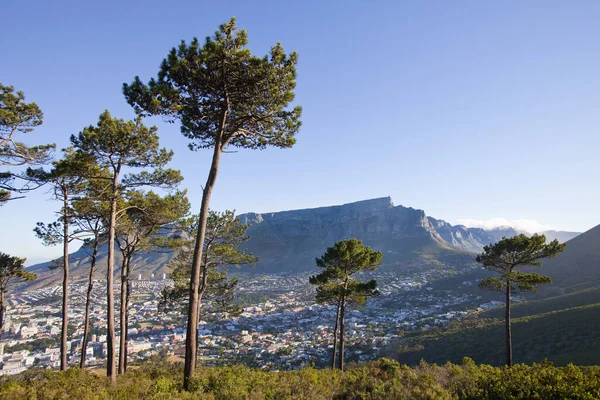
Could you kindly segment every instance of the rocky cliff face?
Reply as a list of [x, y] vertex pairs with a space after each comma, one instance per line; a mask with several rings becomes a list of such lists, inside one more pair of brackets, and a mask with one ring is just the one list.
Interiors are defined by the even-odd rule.
[[[502, 228], [487, 230], [450, 224], [442, 220], [427, 216], [423, 210], [395, 205], [390, 197], [385, 197], [336, 206], [258, 214], [249, 213], [238, 216], [243, 223], [250, 225], [248, 232], [250, 239], [246, 246], [252, 253], [261, 258], [254, 270], [258, 272], [292, 272], [316, 269], [315, 260], [337, 241], [355, 237], [373, 248], [384, 252], [384, 266], [394, 268], [448, 265], [458, 266], [473, 262], [473, 253], [481, 252], [484, 246], [498, 241], [504, 236], [509, 237], [518, 234], [513, 228]], [[156, 278], [162, 278], [163, 273], [170, 273], [166, 263], [173, 257], [174, 253], [144, 253], [132, 260], [135, 267], [134, 277], [141, 273], [143, 279], [148, 279], [153, 273]], [[72, 275], [75, 279], [87, 277], [89, 261], [87, 249], [81, 249], [70, 255]], [[49, 262], [29, 267], [44, 279], [60, 282], [60, 270], [48, 271]], [[97, 278], [105, 276], [107, 246], [100, 248]], [[120, 253], [117, 249], [116, 269], [118, 274], [120, 262]], [[569, 232], [552, 232], [556, 236], [562, 234], [575, 235]]]
[[[443, 221], [427, 217], [424, 211], [395, 205], [390, 197], [385, 197], [337, 206], [262, 214], [250, 213], [238, 216], [243, 223], [250, 225], [248, 232], [251, 238], [247, 245], [248, 249], [261, 258], [256, 270], [273, 272], [306, 270], [315, 269], [315, 258], [323, 254], [326, 249], [337, 241], [354, 237], [361, 240], [373, 248], [384, 252], [384, 264], [392, 266], [411, 265], [426, 262], [435, 262], [440, 259], [464, 258], [467, 251], [473, 251], [481, 248], [472, 236], [460, 241], [461, 230]], [[468, 229], [464, 235], [468, 237]]]

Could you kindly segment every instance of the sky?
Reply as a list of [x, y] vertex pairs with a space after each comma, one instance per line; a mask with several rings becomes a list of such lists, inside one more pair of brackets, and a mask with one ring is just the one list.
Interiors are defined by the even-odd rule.
[[[160, 62], [179, 41], [211, 36], [220, 24], [236, 15], [239, 26], [247, 29], [251, 51], [262, 56], [277, 42], [299, 55], [295, 104], [303, 106], [302, 125], [294, 148], [225, 154], [211, 202], [212, 209], [265, 212], [333, 205], [390, 195], [396, 204], [422, 209], [431, 216], [451, 222], [488, 227], [506, 224], [537, 229], [584, 231], [600, 223], [600, 114], [597, 109], [600, 103], [600, 1], [560, 1], [399, 1], [365, 0], [284, 2], [280, 1], [161, 2], [153, 1], [7, 1], [0, 3], [2, 19], [0, 82], [24, 91], [27, 100], [36, 102], [44, 112], [44, 124], [22, 140], [30, 144], [56, 143], [58, 148], [68, 147], [70, 135], [95, 122], [106, 108], [116, 117], [131, 119], [135, 115], [122, 96], [121, 85], [139, 75], [144, 82], [157, 74]], [[0, 207], [3, 226], [0, 251], [28, 258], [29, 264], [60, 256], [60, 247], [45, 248], [32, 232], [37, 221], [51, 222], [60, 206], [44, 188]], [[162, 145], [176, 151], [170, 166], [181, 170], [194, 212], [199, 211], [201, 191], [210, 163], [210, 151], [191, 152], [177, 124], [168, 124], [156, 117], [145, 121], [158, 126]]]

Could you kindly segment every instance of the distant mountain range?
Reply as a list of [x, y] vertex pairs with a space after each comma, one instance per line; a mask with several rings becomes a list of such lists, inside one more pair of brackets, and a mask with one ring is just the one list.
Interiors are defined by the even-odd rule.
[[[133, 278], [146, 280], [153, 279], [161, 279], [170, 272], [166, 264], [174, 257], [176, 253], [171, 251], [142, 252], [134, 257], [131, 262]], [[70, 276], [72, 280], [88, 279], [89, 275], [90, 257], [93, 249], [82, 246], [76, 251], [69, 254], [69, 266]], [[43, 263], [32, 265], [26, 269], [39, 275], [36, 280], [24, 285], [26, 287], [36, 287], [44, 285], [58, 284], [62, 279], [62, 269], [59, 268], [51, 270], [48, 268], [54, 265], [54, 261], [49, 261]], [[97, 260], [95, 270], [95, 279], [105, 279], [106, 274], [108, 250], [108, 245], [104, 244], [98, 248]], [[120, 250], [115, 245], [115, 274], [120, 274], [122, 258]], [[171, 228], [165, 228], [158, 234], [162, 236], [179, 236], [183, 234], [180, 230], [176, 230]]]
[[[512, 228], [506, 227], [489, 230], [477, 228], [468, 228], [462, 225], [452, 225], [444, 221], [427, 216], [423, 210], [394, 205], [390, 196], [335, 206], [270, 213], [249, 213], [238, 216], [243, 223], [250, 225], [248, 232], [250, 239], [246, 247], [261, 259], [255, 268], [260, 271], [272, 272], [283, 271], [302, 271], [315, 269], [315, 258], [321, 255], [337, 241], [353, 237], [360, 239], [373, 248], [384, 252], [384, 265], [394, 268], [435, 263], [455, 265], [473, 261], [472, 253], [481, 252], [485, 245], [496, 242], [505, 236], [510, 237], [519, 233]], [[565, 238], [577, 233], [554, 232], [552, 236]]]
[[[496, 242], [504, 236], [513, 236], [519, 233], [512, 228], [506, 227], [489, 230], [455, 225], [427, 216], [423, 210], [394, 205], [390, 196], [335, 206], [269, 213], [247, 213], [238, 216], [243, 223], [250, 225], [248, 232], [250, 239], [246, 244], [247, 248], [260, 259], [255, 268], [245, 268], [259, 272], [295, 272], [315, 269], [315, 260], [337, 241], [353, 237], [360, 239], [373, 248], [384, 252], [384, 265], [391, 268], [418, 267], [430, 265], [446, 265], [455, 266], [473, 262], [473, 254], [481, 251], [484, 245]], [[166, 265], [174, 253], [145, 253], [134, 258], [134, 278], [151, 279], [160, 279], [169, 272]], [[86, 278], [88, 272], [89, 260], [89, 249], [81, 248], [70, 255], [71, 275], [74, 279]], [[61, 271], [48, 271], [51, 261], [31, 266], [29, 270], [37, 273], [45, 284], [61, 281]], [[106, 270], [107, 245], [103, 245], [98, 254], [97, 277], [102, 277]], [[547, 236], [564, 241], [578, 233], [549, 231]], [[115, 273], [120, 271], [120, 252], [116, 251]]]

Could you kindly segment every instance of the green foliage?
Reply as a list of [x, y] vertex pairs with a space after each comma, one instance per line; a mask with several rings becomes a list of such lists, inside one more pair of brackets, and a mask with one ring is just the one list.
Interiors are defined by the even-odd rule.
[[15, 134], [19, 133], [23, 134], [31, 132], [34, 128], [42, 124], [43, 114], [36, 103], [26, 103], [24, 94], [20, 91], [14, 93], [14, 87], [0, 84], [0, 165], [42, 164], [48, 162], [51, 154], [51, 150], [55, 148], [55, 145], [45, 145], [29, 147], [22, 143], [15, 140]]
[[[199, 291], [209, 302], [205, 315], [224, 312], [236, 315], [242, 311], [238, 306], [232, 303], [234, 293], [238, 280], [234, 278], [228, 278], [228, 272], [223, 267], [254, 264], [258, 259], [245, 250], [239, 247], [249, 239], [246, 233], [249, 226], [242, 224], [233, 211], [227, 210], [223, 212], [209, 211], [203, 251], [202, 276], [206, 276], [206, 281], [200, 286]], [[189, 240], [180, 240], [178, 255], [168, 264], [172, 271], [170, 275], [174, 282], [174, 286], [165, 288], [161, 293], [160, 300], [160, 308], [165, 311], [175, 308], [184, 310], [187, 306], [188, 301], [193, 252], [193, 246], [197, 232], [198, 220], [195, 216], [182, 221], [181, 226]]]
[[521, 234], [510, 238], [504, 238], [497, 243], [484, 247], [484, 251], [476, 257], [476, 261], [482, 264], [484, 268], [499, 274], [499, 278], [493, 277], [482, 280], [479, 286], [485, 289], [506, 292], [506, 290], [536, 291], [538, 285], [552, 282], [549, 277], [533, 273], [525, 273], [518, 270], [527, 266], [542, 266], [542, 259], [555, 257], [565, 249], [566, 243], [561, 244], [556, 240], [546, 244], [546, 236], [535, 234], [531, 237]]
[[351, 279], [351, 276], [363, 271], [371, 271], [377, 269], [381, 264], [383, 256], [382, 252], [376, 252], [355, 238], [337, 242], [333, 247], [328, 248], [324, 255], [316, 260], [317, 266], [321, 268], [322, 272], [309, 278], [310, 283], [317, 286], [316, 300], [320, 303], [338, 303], [343, 300], [363, 305], [367, 298], [378, 295], [375, 279], [365, 283]]
[[123, 205], [124, 213], [120, 216], [116, 229], [117, 241], [125, 257], [130, 257], [142, 251], [160, 251], [169, 248], [175, 244], [173, 240], [163, 237], [154, 237], [161, 227], [177, 222], [188, 214], [190, 206], [185, 191], [166, 195], [162, 197], [152, 191], [144, 192], [137, 190], [130, 190], [125, 195], [125, 201]]
[[113, 118], [107, 110], [100, 115], [97, 126], [90, 126], [86, 128], [77, 135], [71, 135], [71, 141], [74, 147], [80, 152], [87, 155], [93, 156], [101, 167], [109, 168], [113, 174], [120, 174], [123, 167], [138, 168], [156, 168], [151, 171], [143, 171], [137, 174], [129, 173], [124, 174], [120, 190], [121, 192], [131, 187], [148, 186], [171, 188], [182, 180], [179, 172], [169, 169], [165, 170], [161, 168], [171, 160], [173, 152], [159, 147], [159, 139], [156, 127], [147, 128], [138, 117], [135, 121], [125, 121], [121, 119]]
[[1, 252], [0, 253], [0, 335], [2, 332], [4, 319], [5, 305], [5, 294], [11, 283], [22, 281], [30, 281], [36, 279], [36, 274], [27, 271], [24, 266], [26, 259], [17, 257]]
[[[106, 176], [106, 171], [99, 168], [94, 159], [88, 155], [76, 152], [74, 148], [70, 147], [63, 151], [63, 158], [53, 163], [53, 168], [47, 172], [43, 168], [35, 169], [28, 168], [27, 173], [27, 178], [42, 185], [47, 184], [51, 186], [54, 199], [63, 202], [60, 211], [56, 212], [57, 220], [46, 224], [39, 221], [34, 231], [36, 235], [45, 245], [52, 246], [65, 241], [69, 242], [75, 239], [84, 239], [80, 236], [83, 232], [82, 227], [75, 224], [71, 227], [72, 222], [77, 219], [77, 214], [72, 205], [72, 201], [83, 198], [90, 193], [86, 191], [90, 183], [86, 176]], [[69, 228], [65, 238], [64, 226]]]
[[[0, 165], [7, 166], [19, 166], [27, 164], [44, 164], [49, 162], [55, 144], [30, 147], [16, 139], [15, 135], [29, 133], [36, 127], [42, 124], [43, 114], [36, 103], [26, 103], [24, 94], [20, 91], [15, 93], [13, 86], [5, 86], [0, 83]], [[17, 188], [16, 181], [23, 177], [7, 172], [0, 172], [0, 205], [10, 199], [10, 192], [23, 193], [40, 186], [31, 186], [28, 182]]]
[[28, 281], [36, 279], [36, 274], [26, 271], [24, 264], [27, 259], [17, 257], [1, 252], [0, 253], [0, 289], [3, 293], [8, 288], [10, 283], [16, 281]]
[[261, 149], [268, 146], [291, 147], [295, 142], [294, 136], [300, 127], [301, 108], [285, 109], [294, 98], [293, 91], [295, 87], [297, 54], [292, 52], [288, 57], [280, 43], [273, 46], [268, 56], [256, 57], [245, 47], [248, 41], [246, 31], [237, 29], [235, 17], [228, 22], [222, 25], [212, 38], [207, 37], [203, 46], [196, 37], [188, 44], [182, 41], [178, 48], [173, 48], [161, 65], [157, 79], [152, 78], [146, 86], [137, 76], [131, 85], [123, 84], [123, 92], [128, 102], [140, 113], [154, 115], [165, 115], [178, 119], [181, 123], [181, 132], [191, 140], [190, 149], [196, 149], [217, 147], [222, 150], [229, 146]]
[[392, 399], [396, 400], [409, 399], [433, 400], [456, 399], [503, 399], [522, 400], [596, 399], [600, 394], [600, 368], [594, 367], [585, 369], [572, 365], [557, 367], [547, 362], [530, 365], [519, 364], [509, 368], [498, 368], [487, 365], [478, 365], [466, 357], [461, 363], [440, 365], [423, 363], [413, 369], [389, 359], [381, 359], [365, 365], [351, 367], [346, 372], [306, 368], [297, 371], [271, 372], [238, 366], [230, 367], [199, 368], [190, 381], [190, 392], [183, 392], [180, 366], [159, 361], [155, 364], [149, 363], [118, 377], [115, 385], [88, 370], [72, 369], [65, 372], [43, 371], [29, 371], [18, 376], [0, 378], [0, 399], [61, 399], [65, 398], [88, 399], [184, 399], [227, 400], [265, 399], [322, 400], [363, 399], [367, 400]]

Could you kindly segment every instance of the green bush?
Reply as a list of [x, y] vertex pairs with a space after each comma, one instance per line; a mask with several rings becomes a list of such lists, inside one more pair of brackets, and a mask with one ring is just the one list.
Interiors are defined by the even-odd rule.
[[182, 392], [182, 368], [180, 364], [171, 364], [161, 360], [154, 360], [128, 372], [112, 385], [104, 377], [87, 370], [71, 369], [65, 372], [51, 371], [30, 371], [14, 377], [1, 377], [0, 382], [0, 399], [52, 400], [57, 399], [103, 399], [120, 400], [139, 399], [272, 400], [296, 399], [311, 400], [440, 399], [544, 399], [578, 399], [583, 400], [600, 398], [600, 367], [557, 367], [548, 362], [530, 365], [519, 364], [509, 368], [478, 365], [466, 357], [461, 364], [436, 365], [423, 362], [414, 369], [390, 359], [384, 358], [367, 364], [350, 366], [345, 372], [307, 368], [296, 371], [271, 372], [239, 366], [229, 367], [199, 368], [192, 379], [190, 392]]

